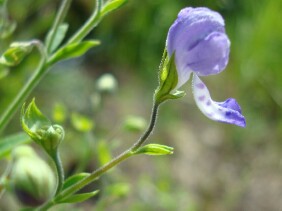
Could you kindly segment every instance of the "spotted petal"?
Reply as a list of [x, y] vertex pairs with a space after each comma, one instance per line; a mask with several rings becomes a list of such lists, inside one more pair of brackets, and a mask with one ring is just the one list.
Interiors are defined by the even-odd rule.
[[245, 127], [246, 125], [245, 119], [243, 115], [241, 113], [241, 109], [239, 105], [235, 99], [231, 98], [230, 98], [223, 102], [216, 102], [212, 100], [209, 91], [206, 86], [200, 79], [196, 74], [193, 74], [193, 90], [194, 98], [195, 100], [197, 105], [204, 115], [213, 120], [221, 122], [230, 124], [234, 124], [241, 127]]

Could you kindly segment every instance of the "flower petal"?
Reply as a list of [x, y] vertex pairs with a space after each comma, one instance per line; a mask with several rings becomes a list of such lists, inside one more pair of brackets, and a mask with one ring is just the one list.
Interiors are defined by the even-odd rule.
[[212, 100], [209, 91], [206, 86], [200, 79], [196, 74], [193, 74], [193, 90], [194, 98], [196, 102], [197, 105], [204, 115], [213, 120], [230, 124], [234, 124], [241, 127], [245, 127], [246, 125], [245, 119], [243, 115], [241, 113], [241, 109], [239, 105], [236, 101], [235, 99], [230, 98], [223, 102], [216, 102]]
[[170, 58], [175, 51], [175, 61], [179, 79], [178, 81], [177, 88], [178, 88], [188, 81], [192, 71], [200, 75], [205, 75], [216, 74], [222, 71], [226, 66], [228, 62], [229, 50], [230, 43], [228, 38], [225, 34], [224, 21], [220, 14], [207, 8], [194, 8], [188, 7], [180, 11], [177, 18], [169, 30], [167, 38], [167, 50]]
[[187, 7], [187, 8], [182, 9], [179, 13], [177, 18], [169, 30], [167, 40], [167, 47], [169, 55], [171, 56], [175, 50], [185, 44], [185, 48], [191, 49], [195, 46], [197, 42], [203, 39], [210, 33], [214, 31], [221, 32], [225, 33], [224, 25], [224, 21], [220, 14], [211, 10], [207, 8], [200, 7], [196, 8]]
[[197, 75], [204, 76], [215, 74], [217, 74], [224, 70], [227, 64], [228, 64], [230, 47], [230, 42], [226, 34], [219, 32], [212, 32], [194, 47], [194, 48], [187, 52], [187, 64]]

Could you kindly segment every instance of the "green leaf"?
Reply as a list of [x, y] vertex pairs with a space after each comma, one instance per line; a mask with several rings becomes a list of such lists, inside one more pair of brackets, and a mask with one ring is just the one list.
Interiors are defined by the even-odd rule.
[[19, 64], [31, 51], [33, 47], [35, 44], [35, 42], [31, 41], [29, 42], [15, 42], [10, 45], [8, 49], [4, 52], [0, 58], [0, 64], [2, 64], [6, 66], [15, 66]]
[[94, 125], [93, 121], [88, 118], [87, 117], [77, 113], [72, 113], [71, 118], [71, 122], [74, 128], [79, 131], [82, 132], [87, 132], [93, 129]]
[[84, 201], [98, 194], [99, 192], [99, 190], [97, 190], [92, 192], [79, 194], [72, 195], [68, 197], [62, 199], [57, 203], [79, 203]]
[[71, 176], [67, 178], [64, 182], [62, 190], [66, 189], [80, 181], [90, 175], [90, 173], [86, 173], [82, 172], [83, 173], [79, 173]]
[[113, 11], [119, 8], [124, 5], [127, 1], [128, 0], [110, 0], [112, 1], [108, 1], [103, 7], [101, 11], [101, 16], [104, 16]]
[[100, 44], [100, 41], [96, 40], [93, 40], [89, 41], [80, 42], [76, 43], [72, 43], [58, 50], [52, 57], [49, 62], [51, 64], [55, 63], [59, 61], [73, 58], [81, 56], [86, 53], [89, 49], [96, 46]]
[[[52, 44], [49, 50], [49, 53], [52, 53], [53, 51], [57, 49], [57, 48], [62, 42], [65, 37], [67, 31], [69, 26], [67, 23], [62, 23], [58, 28], [54, 38], [53, 39]], [[51, 38], [51, 35], [52, 37], [54, 32], [52, 29], [48, 34], [46, 39], [46, 43], [49, 43]]]
[[31, 140], [27, 134], [23, 133], [18, 133], [0, 139], [0, 159], [1, 159], [6, 156], [17, 146], [22, 144], [26, 144], [31, 142]]
[[173, 148], [165, 145], [155, 144], [149, 144], [140, 148], [134, 152], [132, 153], [135, 154], [139, 154], [156, 155], [168, 155], [173, 154]]
[[43, 115], [36, 105], [35, 103], [35, 99], [34, 98], [25, 110], [25, 104], [23, 105], [21, 115], [21, 120], [22, 126], [24, 130], [32, 139], [38, 143], [41, 141], [43, 134], [39, 133], [41, 131], [40, 130], [49, 128], [51, 125], [51, 123], [49, 119]]

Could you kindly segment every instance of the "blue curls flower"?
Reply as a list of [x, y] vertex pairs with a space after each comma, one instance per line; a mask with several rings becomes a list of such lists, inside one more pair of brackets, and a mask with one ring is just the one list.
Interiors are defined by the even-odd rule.
[[243, 127], [247, 126], [246, 125], [245, 119], [241, 112], [241, 108], [235, 99], [230, 98], [223, 102], [216, 102], [212, 100], [209, 91], [206, 86], [198, 76], [205, 76], [217, 74], [224, 70], [228, 63], [230, 48], [230, 42], [225, 32], [224, 21], [220, 14], [207, 8], [193, 8], [189, 7], [181, 10], [179, 13], [177, 18], [169, 30], [167, 38], [167, 52], [169, 57], [174, 57], [178, 78], [177, 83], [174, 89], [175, 90], [179, 88], [189, 80], [191, 74], [193, 74], [193, 92], [196, 103], [200, 110], [209, 118], [216, 121], [232, 124]]

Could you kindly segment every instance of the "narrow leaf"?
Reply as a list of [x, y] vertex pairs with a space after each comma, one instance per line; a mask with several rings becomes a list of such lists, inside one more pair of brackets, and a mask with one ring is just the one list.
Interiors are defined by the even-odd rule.
[[80, 173], [73, 175], [66, 179], [63, 185], [63, 186], [62, 190], [66, 189], [80, 181], [90, 175], [90, 173], [86, 173], [82, 172], [83, 173]]
[[43, 128], [49, 128], [51, 125], [51, 123], [49, 119], [43, 114], [42, 113], [36, 105], [35, 103], [35, 99], [33, 99], [31, 103], [28, 105], [26, 109], [25, 108], [25, 104], [23, 105], [21, 115], [21, 121], [23, 129], [32, 139], [38, 143], [40, 143], [43, 133], [43, 131], [39, 131]]
[[[50, 48], [49, 51], [50, 53], [57, 49], [57, 48], [62, 42], [65, 37], [67, 31], [69, 26], [67, 23], [64, 23], [62, 24], [58, 27], [57, 32], [54, 37]], [[47, 36], [46, 43], [49, 43], [51, 38], [52, 35], [53, 37], [53, 30], [49, 32]]]
[[87, 193], [77, 194], [70, 196], [59, 201], [58, 203], [79, 203], [84, 201], [98, 194], [99, 192], [99, 190], [98, 190], [91, 192]]
[[73, 43], [66, 46], [58, 50], [55, 54], [50, 60], [49, 63], [53, 64], [59, 61], [73, 58], [81, 56], [86, 53], [89, 49], [96, 46], [100, 44], [100, 41], [96, 40], [92, 40], [90, 41], [86, 41], [77, 43]]
[[15, 148], [17, 146], [22, 144], [26, 144], [32, 141], [26, 133], [18, 133], [0, 139], [0, 159], [1, 159], [9, 154], [11, 150]]
[[127, 2], [127, 0], [111, 0], [113, 1], [108, 1], [103, 7], [101, 11], [101, 16], [104, 16], [113, 11], [119, 8]]
[[140, 154], [155, 155], [159, 156], [160, 155], [166, 155], [173, 154], [173, 148], [165, 145], [155, 144], [148, 144], [138, 149], [137, 151], [133, 152], [133, 154]]

